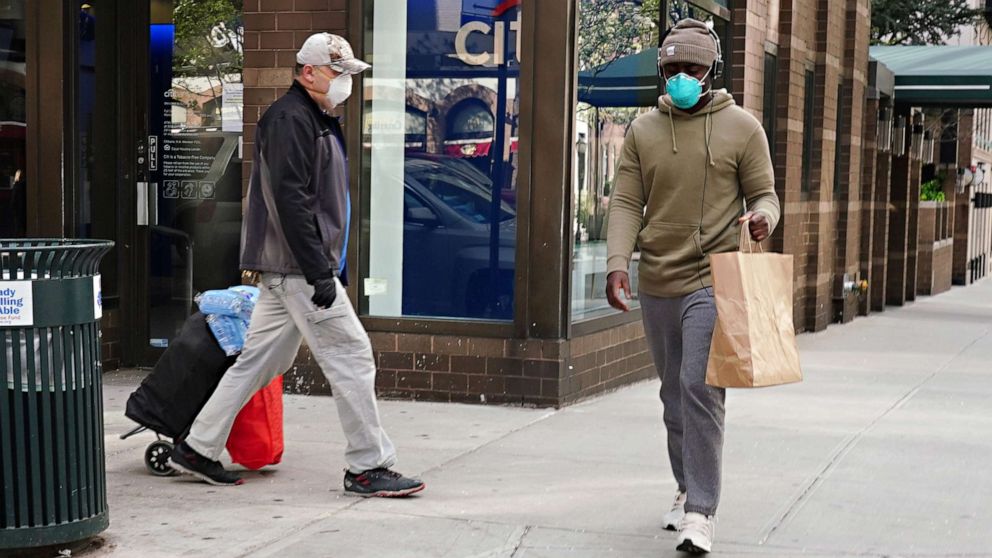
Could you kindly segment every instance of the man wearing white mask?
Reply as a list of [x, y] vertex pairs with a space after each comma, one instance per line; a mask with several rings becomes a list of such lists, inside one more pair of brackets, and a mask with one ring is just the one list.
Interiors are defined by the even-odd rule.
[[354, 56], [351, 46], [340, 36], [320, 32], [308, 38], [297, 55], [294, 84], [265, 113], [256, 127], [254, 160], [242, 230], [241, 268], [261, 290], [242, 352], [197, 417], [186, 439], [175, 447], [169, 465], [214, 485], [238, 485], [243, 480], [218, 463], [237, 413], [255, 392], [291, 367], [302, 341], [306, 342], [332, 388], [346, 441], [344, 491], [362, 496], [406, 496], [424, 489], [424, 483], [390, 471], [396, 459], [393, 445], [381, 426], [374, 388], [376, 370], [370, 341], [343, 288], [347, 284], [346, 253], [350, 213], [345, 145], [340, 123], [327, 112], [344, 102], [352, 92], [352, 76], [371, 67]]

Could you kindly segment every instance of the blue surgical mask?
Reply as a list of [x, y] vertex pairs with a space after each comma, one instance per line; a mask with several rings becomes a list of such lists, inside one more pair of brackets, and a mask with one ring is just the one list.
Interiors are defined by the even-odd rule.
[[702, 81], [695, 78], [684, 73], [680, 73], [666, 80], [666, 91], [671, 98], [674, 105], [683, 110], [691, 108], [697, 104], [702, 94]]

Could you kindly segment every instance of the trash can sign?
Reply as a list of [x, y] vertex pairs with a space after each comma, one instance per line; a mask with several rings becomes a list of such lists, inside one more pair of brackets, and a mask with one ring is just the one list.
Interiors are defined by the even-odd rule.
[[102, 297], [101, 276], [98, 274], [93, 277], [93, 289], [94, 315], [95, 319], [102, 318]]
[[33, 317], [33, 294], [31, 281], [0, 281], [0, 327], [32, 326], [34, 322]]

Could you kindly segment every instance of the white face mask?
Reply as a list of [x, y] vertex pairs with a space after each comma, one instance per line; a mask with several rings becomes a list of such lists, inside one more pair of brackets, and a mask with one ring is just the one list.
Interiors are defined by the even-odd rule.
[[343, 74], [332, 80], [326, 95], [332, 106], [336, 107], [342, 104], [351, 95], [353, 82], [350, 74]]

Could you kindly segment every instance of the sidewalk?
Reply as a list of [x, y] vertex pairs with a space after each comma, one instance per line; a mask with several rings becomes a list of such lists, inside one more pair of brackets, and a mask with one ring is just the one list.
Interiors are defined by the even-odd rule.
[[[242, 487], [218, 488], [184, 479], [155, 478], [145, 472], [141, 456], [153, 436], [147, 433], [122, 442], [116, 435], [133, 427], [121, 412], [139, 377], [121, 372], [106, 377], [106, 417], [111, 524], [101, 548], [72, 555], [136, 557], [208, 556], [389, 558], [394, 557], [674, 557], [675, 535], [658, 527], [676, 489], [667, 463], [657, 382], [642, 383], [561, 411], [383, 401], [384, 422], [400, 450], [399, 471], [422, 476], [429, 485], [422, 497], [406, 500], [360, 500], [341, 494], [343, 444], [330, 398], [286, 396], [286, 451], [283, 464], [270, 471], [250, 474]], [[724, 488], [714, 556], [920, 556], [992, 557], [992, 281], [985, 282], [800, 338], [806, 382], [794, 386], [728, 393]]]

